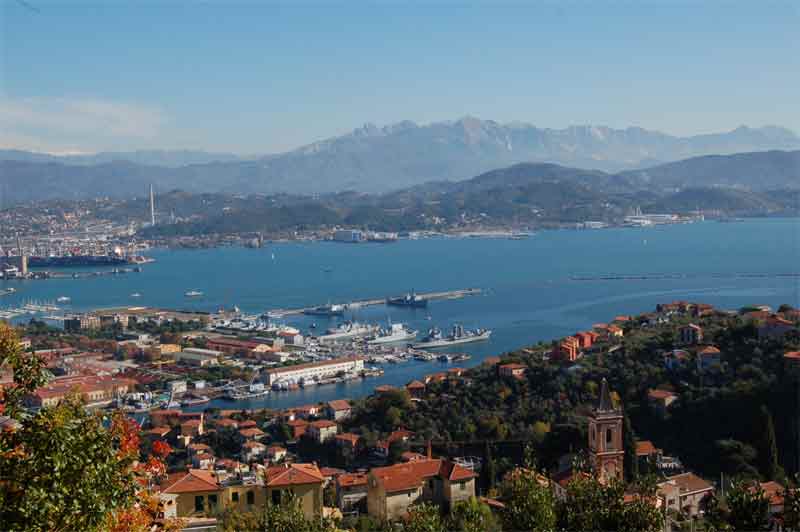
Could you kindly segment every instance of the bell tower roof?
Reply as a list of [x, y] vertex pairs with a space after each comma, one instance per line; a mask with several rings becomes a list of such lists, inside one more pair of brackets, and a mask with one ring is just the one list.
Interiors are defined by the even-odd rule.
[[611, 398], [607, 380], [603, 377], [600, 393], [599, 402], [595, 410], [598, 413], [616, 413], [619, 409], [615, 407]]

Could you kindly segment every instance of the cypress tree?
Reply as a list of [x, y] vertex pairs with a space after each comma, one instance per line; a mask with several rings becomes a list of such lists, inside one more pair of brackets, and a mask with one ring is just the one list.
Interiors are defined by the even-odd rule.
[[484, 463], [484, 472], [486, 479], [486, 486], [487, 490], [494, 489], [496, 477], [496, 465], [492, 456], [491, 444], [488, 440], [485, 442]]
[[763, 425], [761, 447], [759, 451], [762, 475], [768, 480], [776, 480], [780, 475], [780, 470], [776, 440], [773, 419], [771, 414], [767, 407], [762, 405], [761, 410]]
[[629, 482], [634, 480], [639, 476], [638, 465], [638, 458], [636, 454], [636, 439], [627, 413], [625, 413], [623, 419], [623, 432], [624, 468], [625, 479]]

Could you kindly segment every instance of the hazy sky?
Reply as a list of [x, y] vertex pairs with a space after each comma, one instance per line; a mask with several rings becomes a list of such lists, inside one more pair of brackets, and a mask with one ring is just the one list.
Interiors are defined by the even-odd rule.
[[0, 146], [57, 152], [182, 147], [256, 154], [280, 151], [348, 131], [369, 121], [381, 125], [407, 119], [422, 123], [472, 116], [501, 121], [526, 121], [545, 128], [587, 123], [623, 127], [634, 125], [675, 134], [689, 134], [731, 129], [739, 125], [782, 125], [800, 132], [800, 2], [650, 2], [646, 1], [493, 3], [421, 2], [264, 4], [225, 2], [190, 3], [144, 1], [79, 3], [36, 0], [0, 0], [2, 62], [0, 66]]

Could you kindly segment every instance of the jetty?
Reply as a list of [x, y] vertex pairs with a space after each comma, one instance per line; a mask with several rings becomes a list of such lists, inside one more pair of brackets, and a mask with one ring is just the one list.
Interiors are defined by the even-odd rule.
[[[467, 289], [421, 293], [415, 293], [416, 296], [426, 301], [460, 299], [466, 297], [480, 295], [483, 289], [477, 288], [465, 288]], [[344, 307], [349, 310], [371, 306], [382, 305], [386, 304], [387, 297], [377, 299], [369, 299], [357, 300], [340, 304]], [[268, 312], [268, 316], [279, 318], [294, 315], [299, 315], [316, 308], [315, 306], [291, 309], [275, 309]]]

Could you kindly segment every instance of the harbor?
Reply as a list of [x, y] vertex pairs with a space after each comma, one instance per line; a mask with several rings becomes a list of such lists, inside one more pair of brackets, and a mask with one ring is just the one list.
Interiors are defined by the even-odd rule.
[[[356, 300], [348, 303], [332, 304], [299, 308], [291, 309], [276, 309], [268, 311], [268, 315], [273, 318], [281, 318], [303, 314], [310, 315], [341, 315], [344, 310], [353, 310], [371, 306], [391, 304], [399, 298], [403, 298], [408, 296], [390, 296], [385, 298]], [[468, 288], [455, 290], [421, 293], [414, 293], [411, 299], [423, 301], [458, 299], [466, 297], [480, 295], [483, 291], [479, 288]], [[406, 305], [409, 306], [418, 306], [416, 305]]]

